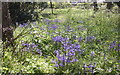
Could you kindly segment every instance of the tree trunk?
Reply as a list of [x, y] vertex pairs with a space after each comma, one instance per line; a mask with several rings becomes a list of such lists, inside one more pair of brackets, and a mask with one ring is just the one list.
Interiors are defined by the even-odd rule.
[[118, 13], [120, 13], [120, 1], [118, 2], [114, 2], [118, 7]]
[[93, 2], [94, 10], [94, 12], [97, 12], [98, 10], [98, 6], [97, 2]]
[[0, 2], [0, 19], [1, 17], [0, 22], [0, 42], [2, 42], [2, 2]]
[[7, 41], [10, 42], [13, 36], [13, 32], [11, 26], [10, 28], [11, 23], [11, 20], [9, 10], [9, 3], [7, 2], [2, 2], [2, 40], [3, 42]]
[[107, 2], [107, 7], [106, 7], [110, 12], [113, 6], [112, 2]]

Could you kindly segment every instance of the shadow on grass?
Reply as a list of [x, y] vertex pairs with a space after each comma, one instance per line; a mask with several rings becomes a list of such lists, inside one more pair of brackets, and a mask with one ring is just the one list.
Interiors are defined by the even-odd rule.
[[59, 14], [55, 13], [51, 14], [53, 13], [44, 13], [40, 15], [45, 18], [51, 18], [51, 16], [57, 16]]

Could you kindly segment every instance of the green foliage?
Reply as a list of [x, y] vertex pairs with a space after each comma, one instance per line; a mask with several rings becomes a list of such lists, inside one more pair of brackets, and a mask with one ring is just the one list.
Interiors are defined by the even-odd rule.
[[[32, 56], [30, 53], [26, 53], [20, 57], [21, 58], [15, 57], [13, 56], [11, 52], [6, 52], [4, 58], [3, 59], [4, 61], [2, 67], [3, 65], [2, 70], [2, 72], [7, 73], [54, 73], [55, 70], [54, 69], [50, 63], [45, 61], [47, 60], [45, 59], [44, 58], [39, 56], [40, 55], [36, 55]], [[24, 57], [22, 56], [27, 57], [22, 60], [22, 57]], [[18, 56], [20, 56], [19, 54]]]
[[[22, 36], [21, 36], [16, 40], [15, 41], [15, 48], [16, 46], [14, 53], [12, 47], [8, 47], [8, 49], [5, 49], [4, 52], [3, 63], [2, 67], [0, 67], [4, 73], [53, 73], [93, 73], [99, 74], [103, 73], [118, 74], [120, 73], [120, 61], [120, 53], [118, 45], [120, 40], [116, 40], [119, 38], [118, 32], [118, 24], [119, 26], [118, 18], [119, 18], [118, 14], [114, 14], [110, 12], [108, 14], [104, 11], [96, 12], [96, 14], [95, 15], [91, 8], [86, 10], [82, 9], [70, 8], [72, 9], [54, 9], [54, 13], [56, 13], [56, 15], [49, 15], [50, 18], [43, 17], [43, 20], [37, 21], [33, 23], [31, 23], [25, 27], [17, 27], [15, 31], [14, 32], [14, 37], [17, 37], [22, 31]], [[58, 55], [61, 55], [65, 53], [69, 53], [63, 48], [63, 43], [65, 43], [58, 38], [54, 38], [58, 36], [65, 37], [69, 39], [65, 42], [70, 42], [68, 47], [75, 44], [79, 44], [80, 46], [81, 53], [77, 52], [76, 53], [72, 58], [76, 58], [79, 59], [75, 62], [67, 63], [68, 62], [63, 63], [66, 65], [62, 66], [55, 67], [56, 63], [54, 63], [50, 62], [54, 59], [59, 63], [61, 62], [55, 53], [56, 50], [60, 50], [61, 52], [62, 53]], [[34, 44], [36, 45], [35, 49], [33, 46], [29, 47], [22, 45], [28, 43], [26, 44], [32, 45], [30, 44]], [[51, 11], [47, 9], [41, 14], [45, 14], [50, 12]], [[39, 50], [43, 53], [41, 54], [36, 52], [36, 49], [41, 49]], [[82, 40], [78, 40], [79, 37], [82, 37]], [[93, 38], [92, 39], [91, 41], [89, 37]], [[26, 48], [30, 48], [28, 50], [28, 52]]]
[[38, 20], [38, 15], [39, 15], [37, 11], [35, 10], [37, 9], [41, 9], [42, 12], [46, 7], [47, 9], [47, 2], [39, 2], [41, 3], [32, 2], [34, 3], [30, 2], [21, 2], [23, 3], [19, 2], [10, 2], [9, 4], [9, 8], [10, 14], [12, 21], [13, 24], [16, 24], [16, 22], [19, 23], [19, 24], [29, 22], [27, 21], [32, 22]]

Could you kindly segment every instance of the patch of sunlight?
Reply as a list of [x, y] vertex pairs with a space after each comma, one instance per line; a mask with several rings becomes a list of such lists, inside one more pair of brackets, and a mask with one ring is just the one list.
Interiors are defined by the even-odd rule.
[[65, 22], [66, 20], [66, 16], [64, 15], [58, 15], [57, 18], [63, 21], [60, 22]]

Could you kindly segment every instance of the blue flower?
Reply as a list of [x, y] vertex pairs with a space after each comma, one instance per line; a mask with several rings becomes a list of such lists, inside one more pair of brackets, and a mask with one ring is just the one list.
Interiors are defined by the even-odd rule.
[[120, 51], [120, 49], [117, 50]]
[[64, 66], [63, 63], [58, 64], [62, 67]]
[[80, 45], [79, 44], [75, 44], [74, 47], [76, 49], [80, 49]]
[[82, 21], [77, 21], [80, 23], [85, 23]]
[[74, 49], [70, 49], [68, 53], [68, 56], [74, 56], [75, 54], [75, 53]]
[[40, 67], [37, 68], [40, 69]]
[[36, 52], [40, 54], [42, 53], [40, 49], [36, 49]]
[[54, 24], [48, 27], [50, 30], [55, 30], [59, 27], [58, 26]]
[[94, 71], [93, 70], [89, 70], [89, 72], [93, 73]]
[[24, 27], [28, 25], [27, 23], [24, 23], [19, 25], [20, 27]]
[[32, 48], [36, 48], [37, 46], [37, 44], [36, 46], [33, 42], [31, 45]]
[[66, 60], [67, 64], [68, 63], [72, 61], [69, 59]]
[[82, 41], [82, 37], [79, 37], [78, 40], [80, 43]]
[[79, 60], [74, 58], [73, 59], [71, 62], [75, 62]]
[[80, 25], [76, 27], [82, 28], [84, 26]]
[[88, 68], [92, 68], [95, 67], [91, 64], [89, 64]]
[[118, 63], [120, 63], [120, 60], [118, 60]]
[[29, 43], [24, 43], [21, 45], [25, 46], [29, 46]]
[[46, 30], [44, 28], [40, 28], [40, 30]]
[[85, 68], [89, 67], [85, 64], [83, 64], [83, 67]]
[[116, 69], [116, 71], [120, 71], [120, 69]]
[[51, 22], [51, 20], [47, 19], [43, 19], [44, 22]]
[[54, 53], [55, 53], [58, 58], [60, 54], [60, 51], [59, 50], [55, 50]]
[[68, 45], [66, 46], [64, 46], [65, 51], [69, 50], [70, 48]]
[[111, 49], [115, 48], [116, 44], [116, 40], [115, 42], [114, 40], [112, 44], [111, 42], [109, 48]]
[[69, 50], [73, 48], [72, 44], [69, 45], [68, 43], [64, 43], [63, 46], [63, 47], [65, 50], [65, 51]]
[[36, 25], [36, 22], [32, 22], [32, 24]]
[[57, 63], [55, 59], [54, 59], [53, 58], [51, 62], [54, 63], [58, 64]]
[[85, 42], [88, 42], [94, 40], [96, 38], [93, 36], [87, 36], [85, 40]]
[[83, 51], [81, 49], [77, 49], [78, 53], [79, 52]]
[[118, 44], [118, 49], [120, 46], [120, 44]]
[[72, 30], [70, 26], [69, 24], [66, 29], [67, 32], [73, 31]]
[[92, 64], [89, 64], [88, 68], [92, 68], [96, 67], [96, 63]]
[[24, 49], [27, 51], [31, 51], [29, 50], [33, 51], [38, 52], [36, 53], [42, 54], [41, 50], [37, 48], [38, 46], [33, 43], [32, 44], [26, 43], [21, 44], [26, 47]]
[[55, 67], [59, 67], [58, 63], [57, 65], [56, 63]]
[[61, 55], [63, 56], [59, 56], [58, 59], [59, 60], [63, 62], [67, 61], [66, 60], [66, 59], [65, 55]]
[[29, 51], [30, 49], [30, 47], [26, 47], [26, 51]]
[[58, 19], [54, 19], [56, 20], [53, 20], [53, 22], [62, 22]]
[[95, 52], [93, 50], [91, 53], [91, 56], [94, 56], [95, 54]]
[[62, 42], [63, 38], [64, 37], [58, 36], [51, 38], [56, 42]]
[[64, 39], [63, 37], [63, 41], [69, 41], [69, 38], [65, 37]]

